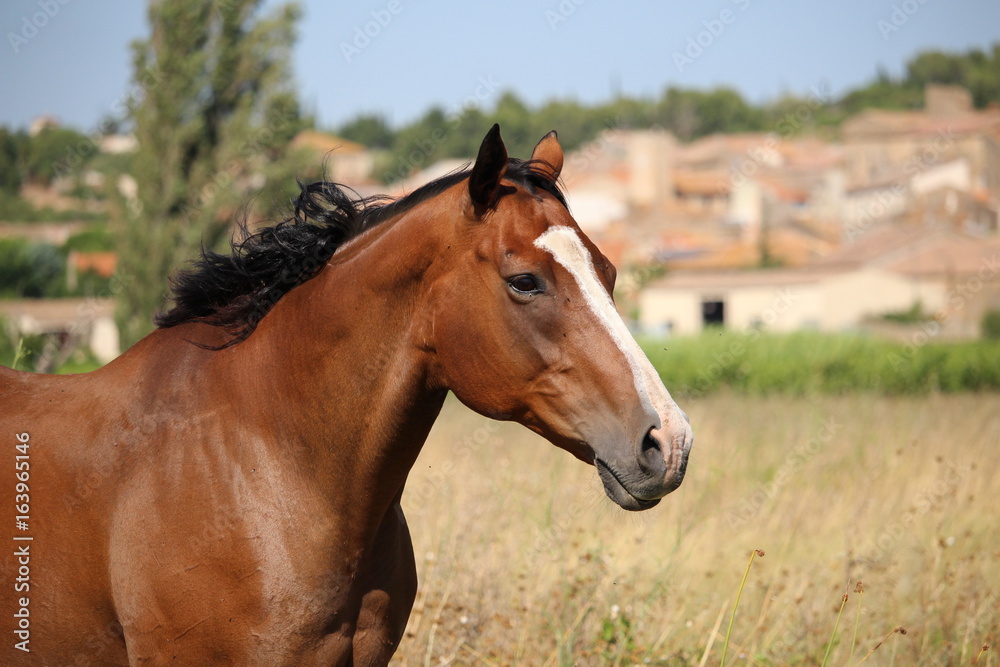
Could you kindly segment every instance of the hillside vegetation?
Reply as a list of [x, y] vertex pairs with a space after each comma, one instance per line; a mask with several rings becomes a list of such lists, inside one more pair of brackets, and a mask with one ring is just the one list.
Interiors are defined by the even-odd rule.
[[[555, 127], [565, 148], [572, 151], [607, 129], [664, 128], [684, 142], [711, 134], [760, 131], [793, 134], [815, 132], [834, 136], [841, 121], [867, 108], [918, 109], [923, 105], [926, 84], [960, 85], [970, 90], [974, 106], [980, 109], [1000, 102], [1000, 42], [987, 51], [973, 50], [966, 53], [920, 52], [908, 62], [903, 76], [895, 78], [880, 70], [870, 83], [837, 97], [821, 86], [758, 105], [748, 102], [737, 90], [726, 87], [703, 89], [668, 86], [657, 99], [620, 97], [602, 104], [587, 105], [572, 99], [554, 99], [536, 108], [529, 107], [513, 92], [496, 91], [493, 98], [479, 105], [452, 109], [432, 108], [416, 121], [394, 129], [380, 114], [363, 114], [335, 129], [340, 136], [387, 152], [382, 162], [382, 178], [388, 182], [443, 158], [468, 158], [476, 154], [484, 129], [494, 122], [500, 122], [510, 155], [528, 155], [537, 139]], [[806, 123], [798, 119], [803, 109], [810, 111]]]

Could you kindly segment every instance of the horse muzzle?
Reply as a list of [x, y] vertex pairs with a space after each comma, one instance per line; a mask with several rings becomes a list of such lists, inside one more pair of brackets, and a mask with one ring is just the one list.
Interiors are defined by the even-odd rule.
[[679, 487], [685, 475], [689, 453], [693, 442], [693, 433], [686, 422], [669, 435], [661, 429], [649, 428], [638, 447], [632, 450], [632, 456], [595, 455], [594, 463], [607, 496], [622, 508], [631, 511], [641, 511], [655, 506], [665, 496]]

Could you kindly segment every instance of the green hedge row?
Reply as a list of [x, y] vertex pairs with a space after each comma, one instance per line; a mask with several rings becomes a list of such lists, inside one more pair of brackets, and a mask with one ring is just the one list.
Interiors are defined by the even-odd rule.
[[695, 396], [724, 389], [755, 395], [778, 393], [797, 395], [872, 392], [889, 395], [917, 395], [933, 392], [1000, 391], [1000, 342], [987, 340], [955, 343], [939, 342], [926, 333], [917, 332], [906, 343], [856, 335], [834, 335], [806, 332], [790, 334], [744, 333], [709, 331], [699, 336], [666, 340], [640, 339], [640, 343], [674, 396]]

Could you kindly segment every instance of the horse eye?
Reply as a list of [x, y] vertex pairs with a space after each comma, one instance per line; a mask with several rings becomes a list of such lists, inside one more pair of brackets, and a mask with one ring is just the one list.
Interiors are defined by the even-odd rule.
[[520, 293], [532, 293], [540, 291], [536, 278], [529, 274], [523, 274], [514, 277], [509, 280], [508, 283], [514, 290]]

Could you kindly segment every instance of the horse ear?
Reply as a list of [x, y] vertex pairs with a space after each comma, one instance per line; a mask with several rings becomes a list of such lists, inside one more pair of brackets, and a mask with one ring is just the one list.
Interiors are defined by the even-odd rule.
[[555, 129], [543, 137], [533, 150], [531, 161], [536, 162], [535, 169], [544, 173], [548, 179], [554, 182], [558, 179], [564, 164], [564, 156]]
[[494, 124], [487, 134], [481, 145], [469, 179], [469, 192], [475, 215], [479, 217], [491, 208], [495, 202], [501, 181], [507, 169], [508, 157], [506, 149], [500, 134], [499, 124]]

